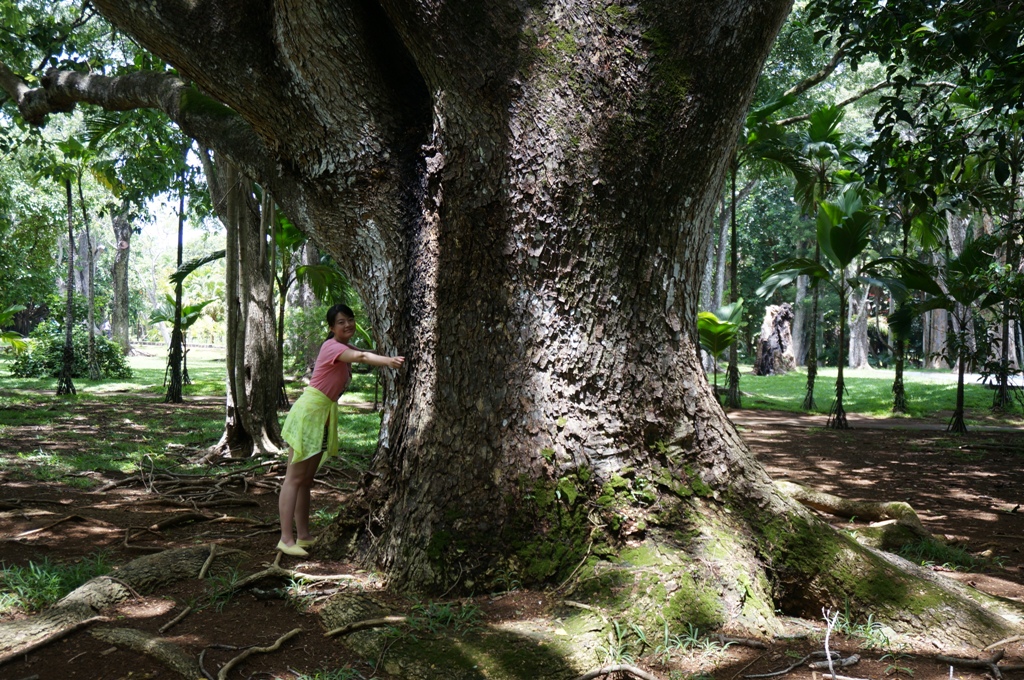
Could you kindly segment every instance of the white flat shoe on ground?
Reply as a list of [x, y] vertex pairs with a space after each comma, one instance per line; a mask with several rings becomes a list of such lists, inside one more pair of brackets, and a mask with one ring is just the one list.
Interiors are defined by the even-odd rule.
[[315, 537], [310, 539], [296, 539], [295, 545], [301, 548], [307, 548], [313, 546], [316, 541]]
[[283, 541], [279, 541], [276, 547], [276, 549], [284, 554], [292, 556], [304, 557], [308, 556], [308, 552], [305, 550], [298, 544], [290, 546], [283, 543]]

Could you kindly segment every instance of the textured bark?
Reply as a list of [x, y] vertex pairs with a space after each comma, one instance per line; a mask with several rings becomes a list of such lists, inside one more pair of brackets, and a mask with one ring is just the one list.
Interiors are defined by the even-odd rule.
[[129, 328], [129, 297], [128, 280], [130, 248], [133, 231], [126, 207], [111, 210], [111, 221], [114, 237], [115, 249], [112, 270], [112, 297], [111, 324], [113, 340], [118, 343], [127, 355], [130, 351]]
[[807, 343], [805, 339], [806, 319], [808, 311], [806, 301], [807, 297], [808, 277], [799, 275], [796, 282], [796, 290], [793, 308], [794, 316], [792, 327], [793, 353], [796, 366], [805, 365], [807, 356]]
[[228, 380], [226, 399], [225, 433], [212, 452], [244, 457], [255, 454], [277, 454], [282, 446], [277, 411], [280, 370], [275, 335], [274, 311], [271, 295], [273, 272], [265, 249], [266, 236], [260, 204], [253, 193], [250, 181], [228, 160], [215, 163], [204, 153], [202, 158], [215, 209], [227, 230], [226, 252], [227, 304], [226, 364]]
[[851, 291], [847, 309], [849, 334], [849, 341], [847, 366], [851, 368], [861, 369], [871, 367], [868, 358], [869, 351], [868, 322], [869, 318], [868, 299], [870, 290], [867, 285]]
[[131, 628], [109, 628], [105, 627], [92, 630], [90, 634], [103, 641], [125, 649], [150, 656], [179, 675], [189, 680], [195, 680], [204, 676], [197, 660], [174, 643]]
[[72, 394], [76, 393], [71, 373], [74, 361], [74, 353], [72, 337], [72, 331], [74, 320], [73, 295], [74, 291], [74, 244], [73, 221], [73, 204], [71, 183], [69, 179], [65, 179], [65, 184], [68, 236], [66, 292], [65, 319], [65, 341], [63, 349], [61, 367], [56, 391], [56, 395]]
[[780, 305], [769, 305], [766, 309], [760, 333], [753, 374], [761, 376], [774, 375], [784, 375], [795, 368], [795, 359], [793, 355], [793, 342], [791, 332], [791, 326], [794, 316], [791, 306], [787, 302]]
[[[220, 151], [272, 192], [292, 220], [339, 262], [361, 294], [382, 351], [408, 357], [401, 374], [387, 371], [380, 443], [363, 487], [322, 543], [354, 548], [403, 586], [429, 590], [487, 588], [512, 572], [531, 582], [566, 577], [592, 552], [611, 558], [629, 542], [656, 547], [666, 598], [697, 607], [680, 583], [695, 583], [712, 604], [702, 620], [765, 632], [779, 630], [771, 596], [785, 610], [816, 615], [823, 603], [866, 615], [879, 603], [857, 587], [864, 580], [902, 583], [899, 605], [920, 604], [918, 582], [833, 531], [774, 488], [719, 408], [700, 369], [695, 322], [704, 257], [732, 146], [768, 47], [789, 8], [787, 1], [699, 0], [612, 5], [603, 2], [449, 3], [385, 0], [381, 3], [94, 2], [98, 9], [231, 111], [181, 97], [175, 110], [202, 135], [226, 134]], [[972, 626], [934, 633], [942, 640], [992, 640], [1016, 623], [965, 616]], [[954, 603], [910, 621], [889, 610], [886, 619], [907, 632], [924, 625], [943, 627], [967, 607]], [[631, 564], [615, 563], [625, 579], [642, 582]], [[643, 606], [649, 613], [662, 604], [651, 587]], [[672, 623], [682, 626], [690, 610], [679, 606]], [[202, 112], [220, 122], [203, 129]]]

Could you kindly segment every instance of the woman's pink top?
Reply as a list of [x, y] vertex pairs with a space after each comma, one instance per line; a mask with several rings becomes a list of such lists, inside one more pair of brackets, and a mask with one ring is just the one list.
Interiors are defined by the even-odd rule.
[[317, 357], [310, 382], [310, 386], [315, 388], [324, 394], [333, 401], [337, 400], [345, 389], [351, 378], [351, 364], [335, 360], [350, 347], [331, 338], [323, 343]]

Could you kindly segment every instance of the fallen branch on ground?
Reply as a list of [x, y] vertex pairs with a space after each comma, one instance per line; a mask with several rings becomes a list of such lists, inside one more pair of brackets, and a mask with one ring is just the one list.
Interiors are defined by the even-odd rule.
[[278, 650], [285, 641], [304, 631], [302, 628], [296, 628], [283, 635], [272, 645], [268, 647], [254, 647], [246, 650], [226, 663], [220, 670], [217, 676], [217, 680], [226, 680], [229, 673], [232, 668], [253, 654], [260, 653], [268, 653]]
[[194, 610], [191, 606], [186, 606], [185, 609], [176, 616], [170, 621], [166, 623], [158, 629], [158, 633], [162, 634], [178, 623]]
[[279, 566], [282, 554], [278, 553], [273, 564], [269, 565], [266, 569], [255, 573], [239, 581], [225, 592], [235, 592], [243, 589], [261, 580], [272, 577], [298, 579], [313, 582], [326, 582], [352, 580], [357, 581], [357, 577], [345, 574], [329, 575], [315, 575], [284, 568]]
[[575, 680], [589, 680], [614, 673], [627, 673], [643, 680], [659, 680], [658, 677], [634, 666], [626, 664], [619, 664], [604, 667], [581, 675]]
[[1024, 635], [1016, 635], [1000, 640], [985, 647], [982, 651], [989, 651], [1001, 645], [1008, 644], [1019, 641], [1024, 640]]
[[379, 618], [365, 620], [351, 623], [332, 630], [325, 633], [323, 637], [331, 637], [339, 635], [347, 635], [360, 630], [368, 629], [386, 626], [399, 623], [405, 623], [409, 618], [405, 616], [387, 616]]

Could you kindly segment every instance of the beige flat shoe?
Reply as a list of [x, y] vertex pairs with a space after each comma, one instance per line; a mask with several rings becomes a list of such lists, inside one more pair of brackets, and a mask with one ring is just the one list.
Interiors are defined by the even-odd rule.
[[301, 548], [307, 548], [313, 546], [316, 541], [315, 537], [310, 539], [296, 539], [295, 545]]
[[309, 553], [297, 544], [290, 546], [283, 543], [283, 541], [279, 541], [275, 549], [286, 555], [301, 557], [306, 557]]

